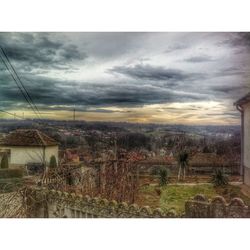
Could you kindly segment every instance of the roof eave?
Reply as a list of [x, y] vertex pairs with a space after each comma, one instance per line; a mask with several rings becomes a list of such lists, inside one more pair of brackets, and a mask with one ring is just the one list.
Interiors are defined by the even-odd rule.
[[16, 146], [21, 147], [46, 147], [55, 146], [59, 146], [59, 144], [45, 145], [22, 145], [18, 144], [20, 145], [16, 144], [8, 144], [4, 143], [6, 144], [0, 144], [0, 147], [3, 146], [13, 147], [11, 146], [15, 147], [13, 146], [18, 147]]
[[238, 100], [233, 104], [236, 106], [241, 106], [245, 104], [250, 102], [250, 93], [248, 93], [248, 94]]

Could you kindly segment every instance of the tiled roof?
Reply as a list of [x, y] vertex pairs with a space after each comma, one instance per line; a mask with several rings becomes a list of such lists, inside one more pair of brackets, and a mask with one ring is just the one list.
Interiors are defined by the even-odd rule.
[[248, 94], [241, 98], [237, 101], [236, 100], [235, 105], [242, 105], [246, 103], [250, 102], [250, 93], [248, 93]]
[[19, 129], [21, 130], [16, 130], [8, 135], [1, 141], [1, 145], [10, 146], [51, 146], [58, 145], [58, 142], [41, 132], [41, 131], [33, 129]]

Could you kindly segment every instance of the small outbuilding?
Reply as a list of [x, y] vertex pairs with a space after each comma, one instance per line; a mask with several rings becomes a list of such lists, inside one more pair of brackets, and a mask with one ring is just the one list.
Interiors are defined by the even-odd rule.
[[0, 161], [4, 154], [8, 154], [9, 167], [14, 167], [25, 166], [29, 164], [49, 164], [50, 159], [52, 155], [54, 155], [58, 164], [58, 142], [46, 135], [40, 131], [35, 129], [20, 129], [12, 132], [5, 137], [0, 143]]
[[241, 115], [241, 175], [243, 176], [243, 180], [245, 184], [250, 185], [250, 93], [247, 94], [247, 95], [237, 101], [235, 104], [238, 110], [240, 111]]

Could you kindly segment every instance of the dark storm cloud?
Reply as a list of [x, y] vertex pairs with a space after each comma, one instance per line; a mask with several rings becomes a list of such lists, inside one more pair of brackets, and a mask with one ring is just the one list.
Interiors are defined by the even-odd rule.
[[99, 61], [103, 61], [112, 60], [116, 58], [121, 58], [122, 56], [133, 55], [139, 50], [143, 48], [142, 44], [148, 39], [148, 33], [142, 32], [94, 32], [86, 33], [80, 33], [81, 41], [84, 45], [87, 50], [87, 53], [93, 57], [98, 59]]
[[[33, 98], [38, 107], [51, 109], [55, 106], [61, 105], [66, 107], [76, 105], [84, 107], [89, 107], [93, 106], [97, 107], [110, 106], [122, 106], [124, 107], [139, 106], [147, 104], [170, 103], [176, 101], [181, 102], [197, 100], [201, 100], [204, 96], [186, 92], [173, 91], [166, 88], [144, 85], [137, 86], [132, 84], [110, 84], [74, 82], [58, 80], [42, 77], [37, 77], [31, 76], [28, 78], [24, 78], [23, 81], [28, 91]], [[21, 103], [26, 107], [28, 106], [13, 81], [6, 76], [5, 83], [1, 88], [0, 97], [2, 101], [10, 101], [14, 104]]]
[[176, 44], [174, 45], [168, 46], [166, 50], [165, 49], [164, 53], [170, 53], [175, 52], [180, 50], [184, 50], [184, 49], [188, 48], [188, 46], [184, 44]]
[[[5, 50], [16, 69], [37, 106], [42, 110], [72, 110], [73, 105], [85, 112], [113, 113], [115, 109], [109, 109], [110, 106], [116, 106], [121, 114], [123, 107], [139, 107], [149, 104], [163, 104], [174, 103], [197, 102], [211, 102], [226, 103], [228, 110], [232, 108], [233, 102], [249, 90], [249, 59], [249, 54], [246, 48], [250, 48], [249, 34], [245, 33], [148, 33], [0, 33], [0, 44]], [[11, 77], [0, 61], [0, 107], [7, 109], [20, 109], [28, 106]], [[182, 110], [187, 116], [204, 107], [198, 104]], [[172, 113], [179, 112], [180, 107], [176, 106], [167, 108]], [[221, 107], [214, 107], [215, 111], [225, 110], [225, 105]], [[236, 55], [235, 51], [245, 51]]]
[[206, 62], [213, 61], [213, 59], [209, 56], [201, 55], [203, 56], [194, 56], [186, 59], [185, 61], [188, 62], [195, 63]]
[[249, 53], [250, 47], [250, 32], [238, 32], [236, 33], [226, 33], [226, 38], [222, 41], [221, 41], [217, 44], [219, 47], [224, 46], [226, 45], [235, 50], [234, 53], [237, 54], [246, 53], [246, 49]]
[[234, 46], [244, 46], [250, 48], [250, 33], [248, 32], [238, 32], [240, 33], [236, 33], [236, 34], [235, 38], [234, 38], [230, 40], [228, 40], [228, 44], [229, 43]]
[[69, 66], [70, 63], [75, 60], [83, 60], [87, 57], [86, 53], [79, 50], [76, 45], [65, 43], [65, 41], [58, 41], [51, 35], [40, 33], [39, 34], [33, 33], [0, 33], [0, 45], [5, 51], [10, 60], [18, 63], [18, 67], [23, 70], [30, 71], [34, 68], [49, 69], [53, 68], [60, 69], [60, 68], [64, 69]]
[[118, 66], [114, 67], [108, 71], [108, 72], [121, 74], [135, 79], [145, 80], [160, 81], [167, 81], [176, 82], [194, 79], [202, 77], [201, 76], [201, 74], [187, 73], [183, 72], [182, 70], [176, 69], [169, 69], [159, 66], [153, 66], [146, 64], [136, 64], [138, 65], [127, 67], [129, 66]]
[[212, 95], [221, 100], [225, 100], [227, 99], [232, 101], [230, 102], [234, 103], [235, 100], [239, 99], [239, 97], [246, 95], [246, 93], [250, 92], [250, 86], [244, 85], [217, 85], [219, 86], [214, 86], [210, 87], [210, 92], [211, 90]]
[[240, 89], [245, 88], [243, 87], [236, 86], [220, 85], [222, 86], [217, 86], [211, 87], [212, 90], [224, 93], [226, 93], [224, 94], [232, 92], [237, 91]]
[[212, 100], [223, 103], [227, 103], [227, 108], [233, 107], [233, 103], [241, 97], [245, 95], [250, 91], [250, 86], [241, 82], [237, 83], [237, 84], [232, 81], [231, 82], [227, 84], [225, 79], [225, 81], [218, 81], [217, 84], [205, 85], [203, 90], [201, 90], [202, 93], [206, 93], [209, 97], [210, 100]]
[[243, 75], [246, 73], [239, 67], [230, 67], [222, 69], [215, 74], [215, 76], [228, 76], [239, 75]]

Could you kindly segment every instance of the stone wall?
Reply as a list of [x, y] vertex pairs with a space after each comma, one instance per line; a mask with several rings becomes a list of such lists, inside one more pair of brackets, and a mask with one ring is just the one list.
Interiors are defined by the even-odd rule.
[[201, 195], [196, 195], [193, 199], [186, 202], [185, 207], [185, 217], [188, 218], [250, 218], [250, 208], [247, 206], [245, 204], [240, 198], [234, 198], [229, 202], [231, 203], [227, 203], [223, 197], [219, 196], [216, 197], [211, 200], [208, 200], [205, 196]]
[[83, 197], [83, 196], [72, 193], [68, 193], [64, 192], [39, 188], [29, 189], [26, 196], [27, 217], [36, 218], [172, 218], [176, 217], [175, 212], [171, 212], [165, 213], [160, 209], [152, 209], [146, 206], [144, 207], [140, 207], [135, 204], [129, 205], [126, 202], [118, 203], [115, 201], [109, 201], [105, 199], [95, 198], [91, 198], [88, 196]]
[[[91, 198], [88, 196], [77, 195], [73, 193], [69, 193], [41, 188], [34, 188], [26, 191], [25, 205], [27, 213], [27, 217], [36, 218], [174, 218], [178, 217], [174, 211], [164, 213], [160, 208], [152, 209], [149, 207], [140, 207], [135, 204], [129, 205], [125, 202], [119, 203], [115, 201], [109, 201], [105, 199], [95, 198]], [[223, 197], [218, 196], [209, 201], [204, 195], [196, 195], [192, 200], [188, 200], [185, 204], [185, 214], [181, 217], [190, 218], [250, 218], [250, 207], [246, 206], [240, 198], [233, 198], [230, 203], [227, 203]]]

